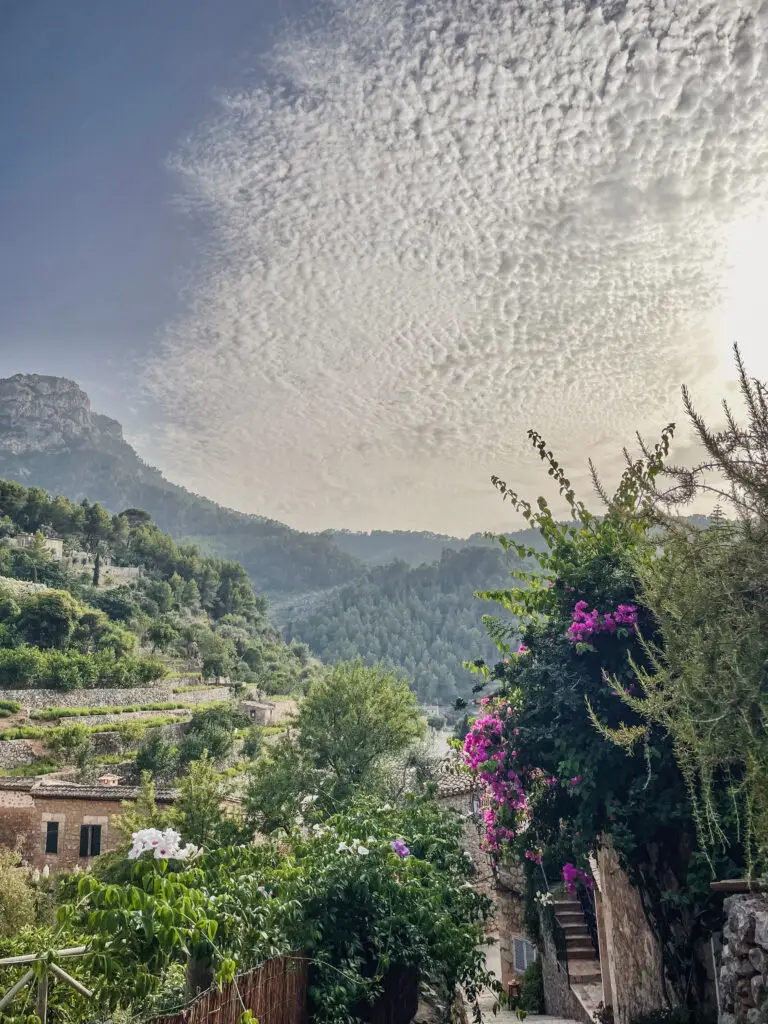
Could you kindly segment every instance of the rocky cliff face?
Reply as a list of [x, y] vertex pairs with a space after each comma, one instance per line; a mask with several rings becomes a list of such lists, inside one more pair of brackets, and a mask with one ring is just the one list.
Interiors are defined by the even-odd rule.
[[122, 430], [119, 424], [109, 418], [92, 413], [89, 397], [75, 382], [62, 378], [30, 374], [18, 374], [10, 378], [0, 379], [0, 452], [15, 455], [26, 453], [42, 453], [51, 454], [84, 444], [100, 447], [106, 442], [123, 442]]

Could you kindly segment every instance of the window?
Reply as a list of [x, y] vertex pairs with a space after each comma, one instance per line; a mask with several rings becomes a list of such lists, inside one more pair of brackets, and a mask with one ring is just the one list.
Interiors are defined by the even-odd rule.
[[82, 825], [80, 831], [80, 845], [79, 856], [85, 858], [99, 855], [101, 850], [101, 825]]
[[59, 821], [49, 821], [46, 823], [45, 854], [58, 854], [59, 827]]
[[536, 950], [532, 943], [525, 940], [516, 938], [514, 941], [514, 959], [515, 971], [519, 973], [524, 973], [528, 966], [536, 960]]

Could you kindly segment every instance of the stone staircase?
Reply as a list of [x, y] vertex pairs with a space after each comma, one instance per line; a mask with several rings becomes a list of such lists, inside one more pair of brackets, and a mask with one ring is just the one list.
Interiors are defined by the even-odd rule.
[[594, 948], [577, 895], [573, 893], [563, 893], [554, 900], [555, 917], [565, 933], [569, 976], [572, 982], [584, 984], [601, 983], [602, 979], [600, 963]]

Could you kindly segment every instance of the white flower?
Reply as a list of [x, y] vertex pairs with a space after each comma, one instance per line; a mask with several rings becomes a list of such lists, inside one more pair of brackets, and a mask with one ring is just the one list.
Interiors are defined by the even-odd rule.
[[317, 795], [310, 794], [303, 797], [300, 803], [301, 808], [305, 810], [310, 806], [316, 802], [318, 798]]
[[390, 811], [394, 808], [389, 804], [385, 804], [379, 809], [382, 811]]
[[41, 875], [42, 879], [48, 879], [50, 872], [49, 866], [46, 864], [42, 870]]
[[357, 851], [358, 855], [364, 856], [369, 854], [370, 850], [361, 844], [357, 845]]
[[39, 870], [35, 869], [32, 873], [32, 883], [37, 884], [40, 880], [41, 874]]
[[296, 826], [300, 826], [304, 824], [304, 820], [303, 816], [299, 814], [299, 815], [296, 816], [295, 821]]
[[351, 848], [343, 841], [339, 843], [336, 853], [347, 851]]
[[138, 859], [144, 852], [152, 852], [155, 859], [170, 859], [187, 860], [192, 858], [200, 851], [192, 844], [182, 847], [180, 834], [171, 828], [161, 831], [155, 828], [147, 828], [134, 833], [132, 837], [133, 843], [128, 853], [128, 859]]

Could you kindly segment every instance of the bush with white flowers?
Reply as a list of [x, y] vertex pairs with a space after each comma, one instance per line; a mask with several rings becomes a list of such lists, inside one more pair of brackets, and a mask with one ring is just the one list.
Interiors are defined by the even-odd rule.
[[134, 860], [139, 858], [145, 853], [151, 853], [155, 859], [176, 860], [190, 860], [199, 853], [199, 848], [191, 844], [181, 846], [181, 835], [170, 827], [162, 830], [154, 828], [146, 828], [132, 834], [132, 845], [127, 855], [129, 859]]

